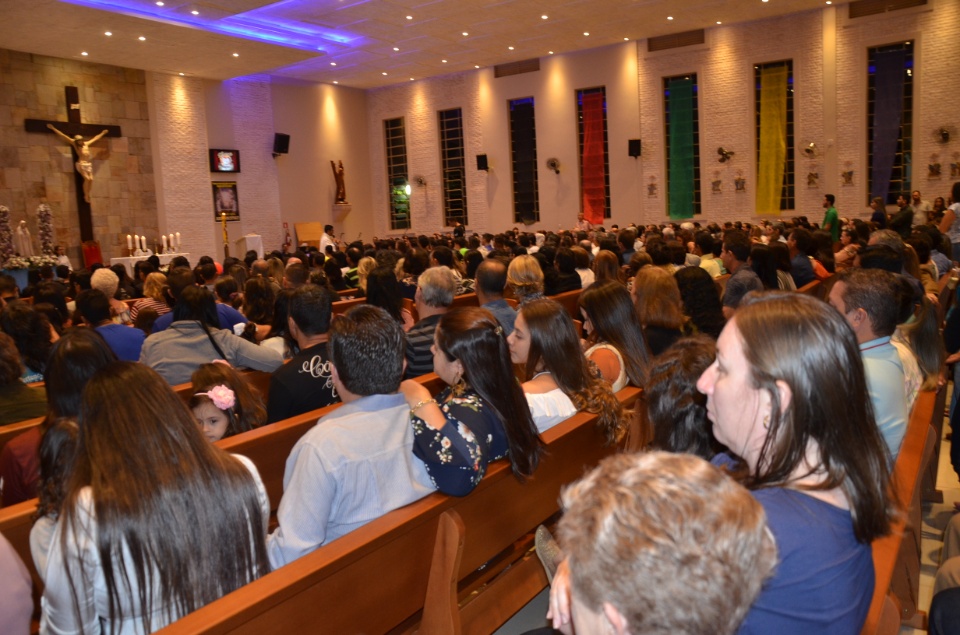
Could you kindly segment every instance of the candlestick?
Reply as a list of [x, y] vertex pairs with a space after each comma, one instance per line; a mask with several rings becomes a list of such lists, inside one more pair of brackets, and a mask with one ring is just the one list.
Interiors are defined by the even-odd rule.
[[133, 249], [132, 239], [131, 235], [128, 234], [126, 237], [128, 251]]
[[163, 251], [166, 252], [168, 247], [168, 239], [166, 235], [162, 235], [162, 243]]
[[145, 236], [146, 235], [140, 236], [141, 240], [141, 247], [143, 251], [147, 251], [147, 240]]
[[140, 240], [140, 236], [135, 234], [134, 237], [134, 241], [135, 247], [134, 247], [136, 250], [140, 250], [141, 246]]

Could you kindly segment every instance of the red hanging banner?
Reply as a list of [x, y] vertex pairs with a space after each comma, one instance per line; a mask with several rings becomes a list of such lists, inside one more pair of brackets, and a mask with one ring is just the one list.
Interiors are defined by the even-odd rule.
[[595, 225], [603, 225], [606, 199], [605, 182], [604, 146], [604, 94], [597, 92], [582, 95], [582, 110], [583, 142], [581, 160], [581, 177], [582, 209], [586, 220]]

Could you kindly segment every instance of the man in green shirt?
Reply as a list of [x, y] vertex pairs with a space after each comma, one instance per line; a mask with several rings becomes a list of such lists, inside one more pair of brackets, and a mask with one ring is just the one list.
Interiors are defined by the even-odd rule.
[[826, 194], [823, 202], [823, 206], [826, 210], [825, 216], [821, 225], [821, 229], [830, 231], [833, 241], [838, 243], [840, 231], [838, 213], [834, 206], [835, 200], [835, 196], [831, 194]]

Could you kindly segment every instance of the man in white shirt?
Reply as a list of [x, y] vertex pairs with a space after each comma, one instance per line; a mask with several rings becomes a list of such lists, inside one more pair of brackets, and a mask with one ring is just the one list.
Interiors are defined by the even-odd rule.
[[404, 364], [405, 337], [401, 327], [384, 309], [362, 304], [334, 320], [330, 326], [328, 347], [332, 381], [344, 405], [323, 418], [296, 443], [287, 461], [284, 476], [284, 492], [277, 514], [279, 527], [267, 538], [268, 557], [274, 570], [389, 512], [419, 499], [435, 490], [424, 465], [413, 453], [413, 430], [410, 420], [410, 407], [399, 390]]
[[324, 233], [321, 237], [319, 247], [320, 253], [326, 255], [327, 251], [326, 250], [327, 246], [332, 246], [333, 250], [338, 250], [339, 241], [334, 234], [334, 226], [327, 224], [324, 228]]

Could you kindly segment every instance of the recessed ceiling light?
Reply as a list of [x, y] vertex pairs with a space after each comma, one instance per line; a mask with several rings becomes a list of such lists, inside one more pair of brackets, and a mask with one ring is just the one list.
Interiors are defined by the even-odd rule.
[[338, 84], [339, 82], [335, 80], [334, 79], [333, 84]]
[[147, 39], [143, 36], [139, 36], [139, 41], [144, 41]]
[[512, 50], [511, 51], [515, 49], [515, 47], [511, 46], [510, 47], [509, 45], [508, 50]]
[[448, 62], [448, 60], [444, 59], [440, 60], [443, 62], [441, 63], [445, 63], [444, 64]]
[[466, 31], [465, 31], [461, 33], [463, 34], [462, 35], [466, 37], [467, 36], [470, 34]]
[[330, 62], [330, 65], [333, 66], [337, 66], [337, 63], [335, 62]]
[[236, 53], [236, 52], [231, 55], [234, 57], [239, 57], [239, 53]]
[[112, 32], [111, 31], [107, 31], [103, 34], [106, 36], [112, 36]]
[[769, 2], [769, 0], [762, 0], [763, 3], [765, 3]]
[[584, 36], [588, 36], [591, 34], [588, 32], [584, 32], [583, 34]]
[[414, 81], [415, 78], [414, 77], [410, 77], [409, 79], [410, 81]]
[[82, 54], [80, 55], [84, 56], [88, 56], [88, 52], [84, 51], [80, 53]]
[[541, 15], [541, 19], [543, 20], [547, 20], [548, 19], [548, 15], [547, 15], [543, 14], [545, 15]]
[[396, 53], [397, 52], [400, 50], [399, 47], [393, 47], [393, 49]]
[[480, 67], [479, 65], [475, 65], [475, 69], [479, 69]]
[[406, 17], [407, 20], [412, 20], [414, 16], [408, 15]]
[[718, 25], [720, 25], [723, 23], [720, 21], [716, 21], [717, 26]]
[[623, 40], [625, 41], [629, 41], [629, 38], [628, 37], [624, 37]]
[[199, 15], [199, 11], [195, 10], [193, 10], [192, 9], [191, 14], [195, 16]]
[[831, 6], [832, 2], [831, 0], [827, 0], [826, 4]]
[[668, 16], [667, 19], [668, 21], [672, 21], [674, 19], [673, 16]]
[[554, 51], [550, 50], [552, 51], [548, 51], [548, 53], [549, 55], [553, 55], [554, 53]]
[[380, 73], [384, 76], [388, 76], [386, 75], [389, 73], [385, 72]]
[[155, 4], [160, 7], [163, 7], [165, 3], [161, 0], [158, 0]]
[[181, 73], [180, 71], [179, 76], [185, 76], [185, 75], [182, 71]]

